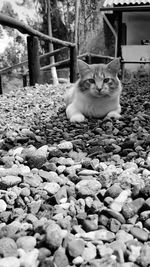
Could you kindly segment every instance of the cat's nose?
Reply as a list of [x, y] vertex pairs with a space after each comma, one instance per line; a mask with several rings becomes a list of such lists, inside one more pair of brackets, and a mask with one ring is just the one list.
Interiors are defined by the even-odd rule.
[[102, 88], [100, 87], [96, 87], [96, 90], [99, 92], [101, 92]]

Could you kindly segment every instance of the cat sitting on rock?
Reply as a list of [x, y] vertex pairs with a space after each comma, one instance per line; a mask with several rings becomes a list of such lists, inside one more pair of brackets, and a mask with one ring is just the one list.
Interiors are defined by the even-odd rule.
[[120, 59], [115, 57], [110, 63], [106, 64], [94, 64], [90, 65], [81, 60], [78, 60], [78, 68], [80, 77], [78, 81], [67, 91], [65, 96], [66, 110], [66, 114], [68, 119], [72, 122], [83, 122], [86, 117], [93, 118], [102, 118], [106, 116], [110, 117], [121, 118], [120, 111], [121, 113], [120, 99], [120, 95], [122, 90], [122, 86], [120, 81], [117, 75], [120, 69]]

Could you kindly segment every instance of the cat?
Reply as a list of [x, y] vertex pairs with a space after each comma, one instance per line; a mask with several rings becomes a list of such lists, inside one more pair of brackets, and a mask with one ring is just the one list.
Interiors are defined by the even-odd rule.
[[121, 118], [120, 111], [121, 113], [120, 99], [120, 95], [122, 90], [122, 86], [120, 81], [117, 75], [120, 69], [120, 58], [116, 58], [107, 64], [94, 64], [90, 65], [81, 60], [78, 60], [78, 68], [80, 77], [78, 81], [67, 91], [64, 98], [66, 106], [66, 114], [68, 119], [72, 122], [83, 122], [87, 117], [96, 118], [102, 118], [106, 116], [110, 117]]

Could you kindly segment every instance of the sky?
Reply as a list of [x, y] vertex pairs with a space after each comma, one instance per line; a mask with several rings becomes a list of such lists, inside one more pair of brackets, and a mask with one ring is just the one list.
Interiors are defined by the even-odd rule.
[[[36, 16], [38, 15], [35, 12], [35, 11], [34, 7], [30, 9], [29, 8], [21, 7], [16, 5], [16, 2], [21, 3], [22, 3], [22, 0], [11, 0], [11, 4], [15, 12], [17, 12], [19, 16], [19, 19], [24, 21], [25, 23], [26, 21], [26, 15], [27, 15], [32, 18]], [[6, 32], [4, 32], [4, 38], [2, 39], [0, 39], [0, 53], [3, 53], [4, 49], [7, 47], [8, 43], [8, 42], [12, 39], [7, 36]], [[3, 4], [3, 3], [8, 2], [10, 1], [8, 0], [0, 0], [0, 9], [2, 8]]]

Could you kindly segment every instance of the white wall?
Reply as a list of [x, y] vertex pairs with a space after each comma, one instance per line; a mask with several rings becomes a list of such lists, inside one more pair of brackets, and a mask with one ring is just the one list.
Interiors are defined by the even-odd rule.
[[149, 39], [150, 41], [150, 12], [124, 12], [123, 15], [123, 22], [126, 23], [127, 29], [127, 45], [136, 45], [141, 44], [141, 40], [145, 39]]
[[[141, 45], [141, 40], [150, 40], [150, 12], [124, 12], [123, 15], [123, 23], [126, 23], [127, 29], [127, 41], [126, 45], [128, 46], [122, 46], [122, 55], [125, 60], [135, 60], [133, 61], [140, 60], [142, 56], [142, 58], [147, 61], [150, 61], [150, 45]], [[134, 71], [138, 70], [141, 66], [142, 65], [136, 64], [126, 64], [124, 68]], [[145, 64], [147, 65], [143, 65], [143, 67], [147, 72], [150, 67], [150, 64]]]

